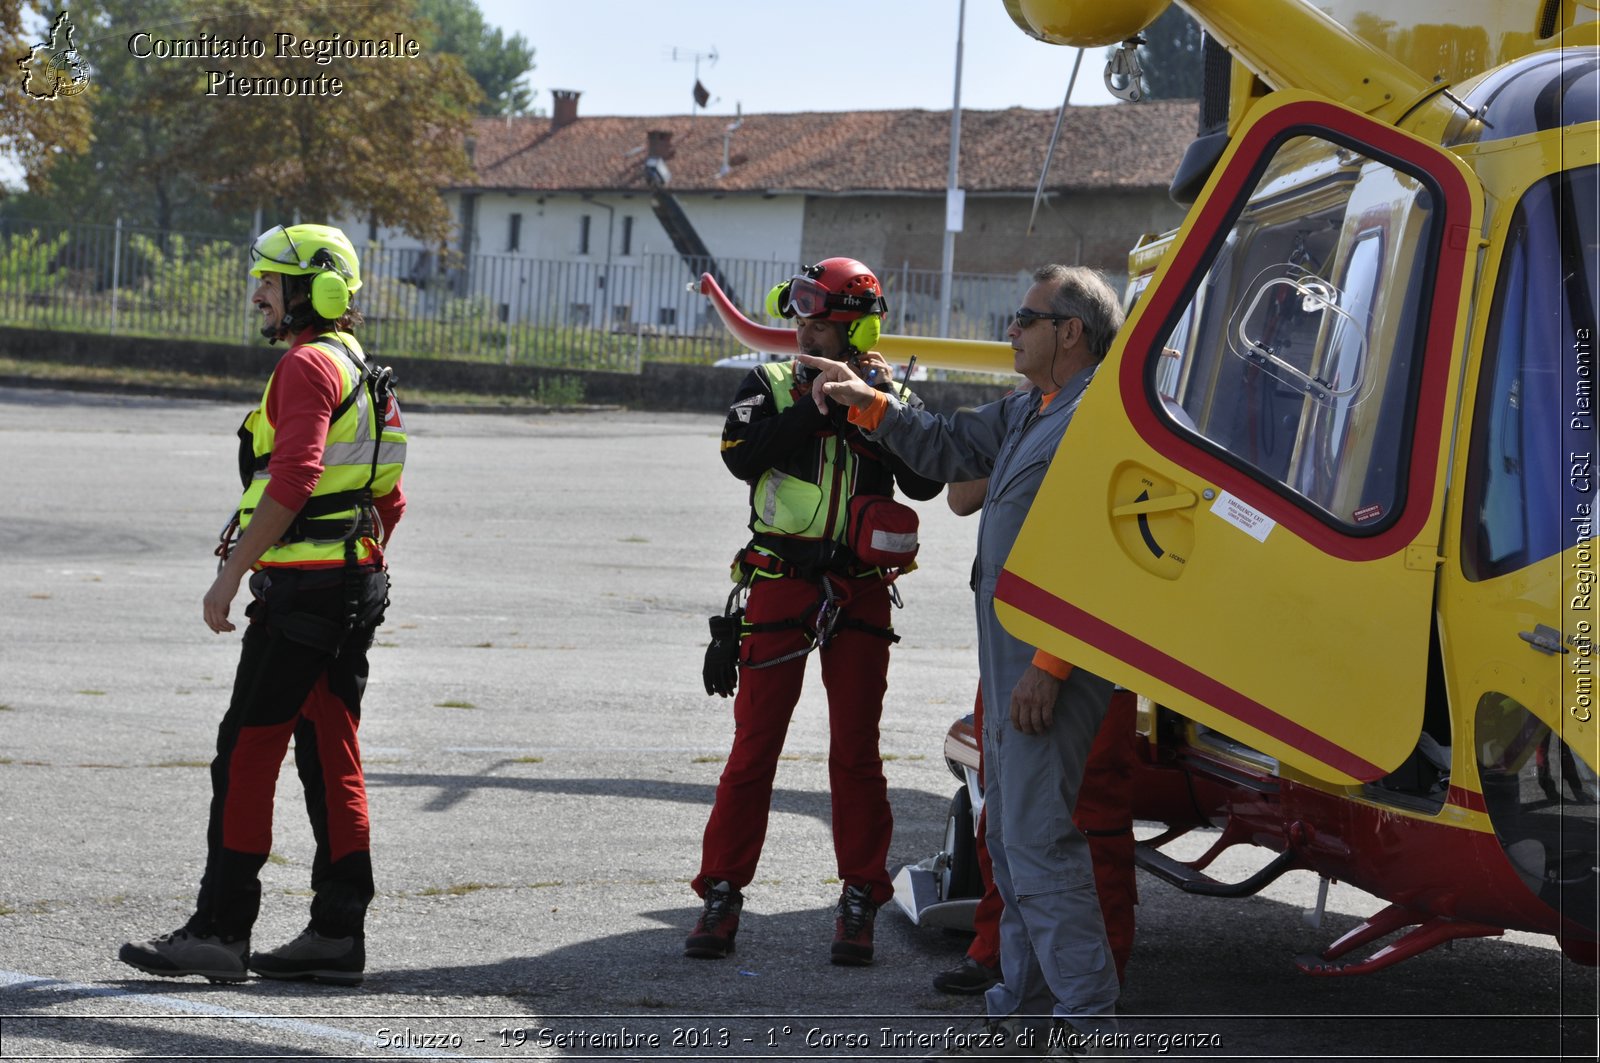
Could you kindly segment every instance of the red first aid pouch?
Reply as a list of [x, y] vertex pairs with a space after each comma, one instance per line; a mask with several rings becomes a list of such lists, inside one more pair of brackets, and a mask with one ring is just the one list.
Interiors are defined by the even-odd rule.
[[847, 532], [847, 545], [859, 560], [866, 564], [884, 567], [902, 568], [914, 561], [918, 548], [919, 516], [915, 510], [886, 496], [858, 495], [850, 499]]

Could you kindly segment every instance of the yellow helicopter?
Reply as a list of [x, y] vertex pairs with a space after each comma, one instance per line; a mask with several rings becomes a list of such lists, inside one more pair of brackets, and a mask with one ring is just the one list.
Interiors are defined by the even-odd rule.
[[[1595, 965], [1600, 912], [1594, 700], [1595, 336], [1600, 263], [1600, 21], [1594, 0], [1379, 5], [1367, 0], [1183, 0], [1182, 5], [1229, 55], [1225, 120], [1192, 147], [1175, 182], [1196, 196], [1181, 230], [1145, 249], [1143, 291], [1063, 444], [996, 592], [997, 610], [1013, 632], [1142, 694], [1143, 817], [1167, 821], [1169, 833], [1141, 847], [1141, 865], [1194, 892], [1246, 895], [1291, 868], [1353, 883], [1392, 904], [1300, 967], [1320, 975], [1375, 971], [1451, 939], [1519, 929], [1556, 935], [1568, 957]], [[1006, 9], [1032, 35], [1058, 43], [1092, 47], [1132, 36], [1168, 5], [1015, 0]], [[1219, 851], [1246, 841], [1280, 854], [1246, 883], [1215, 883], [1203, 870]], [[1209, 854], [1187, 864], [1165, 856], [1160, 845], [1200, 823], [1224, 828]], [[1355, 950], [1401, 934], [1364, 958]]]
[[[1600, 0], [1178, 0], [1206, 32], [1210, 56], [1201, 130], [1173, 182], [1174, 197], [1193, 203], [1181, 228], [1133, 250], [1133, 309], [1064, 439], [994, 596], [1000, 618], [1017, 636], [1140, 693], [1138, 817], [1170, 828], [1139, 847], [1140, 866], [1193, 893], [1245, 897], [1289, 870], [1308, 869], [1387, 899], [1389, 906], [1298, 966], [1321, 976], [1374, 972], [1452, 939], [1521, 930], [1554, 935], [1572, 960], [1600, 963], [1600, 730], [1596, 726], [1595, 351], [1600, 280]], [[1033, 38], [1082, 48], [1129, 45], [1171, 0], [1002, 0], [1011, 19]], [[934, 367], [1010, 366], [1008, 348], [885, 336], [877, 346], [893, 361], [915, 353]], [[1221, 851], [1247, 842], [1277, 854], [1247, 880], [1221, 883], [1205, 872]], [[790, 334], [753, 325], [722, 299], [722, 317], [748, 343], [779, 351]], [[1222, 828], [1205, 856], [1181, 862], [1162, 847], [1200, 825]]]

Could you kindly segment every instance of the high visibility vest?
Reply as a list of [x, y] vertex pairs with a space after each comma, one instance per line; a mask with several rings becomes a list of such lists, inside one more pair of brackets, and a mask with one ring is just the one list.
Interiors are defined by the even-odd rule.
[[[818, 457], [804, 474], [768, 469], [756, 480], [751, 493], [752, 517], [750, 527], [758, 533], [781, 535], [800, 539], [844, 541], [850, 498], [855, 482], [858, 458], [837, 433], [830, 433], [822, 438]], [[762, 363], [756, 369], [766, 380], [774, 400], [776, 414], [780, 414], [794, 404], [795, 362]], [[897, 396], [904, 399], [910, 392], [898, 381], [892, 385]], [[811, 401], [809, 394], [802, 394], [802, 401]]]
[[[357, 564], [369, 562], [376, 547], [370, 500], [390, 494], [401, 476], [406, 452], [406, 437], [397, 402], [391, 399], [384, 410], [376, 410], [366, 380], [364, 353], [353, 335], [332, 332], [307, 343], [338, 368], [341, 379], [340, 402], [336, 405], [324, 441], [321, 475], [285, 540], [265, 550], [258, 563], [263, 566], [326, 567], [347, 562], [346, 542], [350, 541]], [[276, 435], [265, 411], [275, 375], [269, 380], [259, 406], [247, 415], [241, 429], [241, 475], [245, 487], [238, 511], [240, 534], [247, 528], [269, 480], [268, 468]]]

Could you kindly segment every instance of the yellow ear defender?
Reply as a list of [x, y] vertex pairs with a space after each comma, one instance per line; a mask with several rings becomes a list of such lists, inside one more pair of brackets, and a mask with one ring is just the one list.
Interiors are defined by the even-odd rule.
[[311, 279], [309, 300], [313, 311], [322, 318], [335, 322], [346, 313], [350, 304], [351, 294], [348, 284], [333, 254], [324, 248], [317, 251], [308, 264], [321, 270]]
[[774, 286], [767, 294], [765, 301], [765, 311], [770, 317], [786, 318], [792, 316], [789, 304], [789, 293], [792, 281], [784, 281]]
[[861, 353], [867, 353], [879, 339], [881, 332], [881, 318], [875, 314], [868, 314], [851, 323], [847, 330], [847, 343]]

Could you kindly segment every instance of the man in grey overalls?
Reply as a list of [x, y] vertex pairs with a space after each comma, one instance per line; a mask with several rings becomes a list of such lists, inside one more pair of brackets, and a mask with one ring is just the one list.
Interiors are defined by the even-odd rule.
[[[831, 400], [850, 407], [850, 417], [922, 476], [951, 481], [989, 477], [978, 536], [976, 600], [983, 696], [995, 719], [983, 732], [989, 848], [1005, 909], [1001, 922], [1001, 981], [985, 999], [992, 1025], [1019, 1048], [1069, 1040], [1071, 1054], [1090, 1054], [1095, 1043], [1063, 1035], [1114, 1033], [1118, 982], [1097, 900], [1088, 846], [1071, 819], [1089, 750], [1108, 705], [1112, 684], [1024, 644], [1000, 627], [993, 605], [994, 585], [1075, 409], [1123, 320], [1117, 298], [1098, 273], [1083, 267], [1041, 267], [1007, 331], [1018, 370], [1033, 387], [949, 417], [912, 409], [863, 383], [843, 363], [800, 357], [819, 371], [812, 393], [819, 406]], [[1054, 1022], [1029, 1020], [1022, 1016], [1054, 1016]]]

